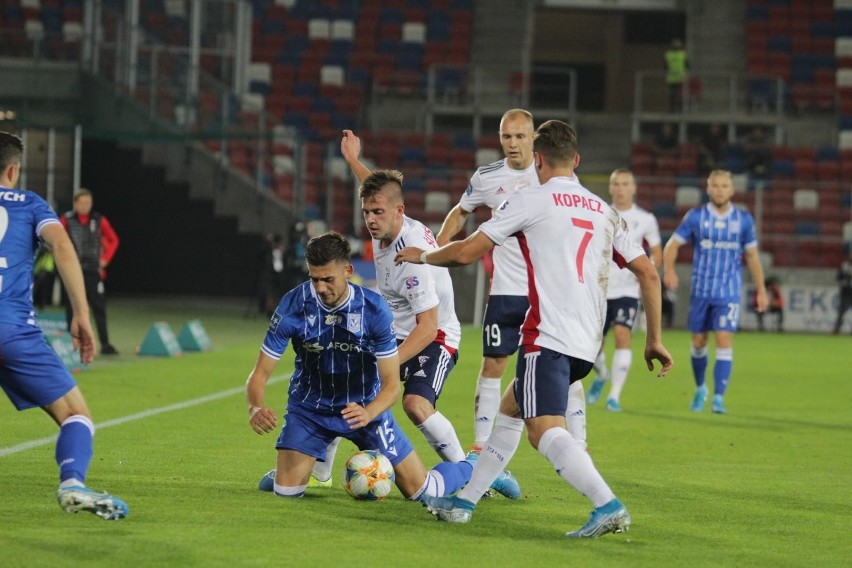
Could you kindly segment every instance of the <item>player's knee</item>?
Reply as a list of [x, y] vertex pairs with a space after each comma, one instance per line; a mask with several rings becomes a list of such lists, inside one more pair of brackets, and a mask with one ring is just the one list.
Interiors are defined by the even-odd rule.
[[403, 410], [409, 418], [414, 424], [420, 424], [435, 413], [435, 409], [428, 400], [418, 395], [406, 395], [403, 399]]

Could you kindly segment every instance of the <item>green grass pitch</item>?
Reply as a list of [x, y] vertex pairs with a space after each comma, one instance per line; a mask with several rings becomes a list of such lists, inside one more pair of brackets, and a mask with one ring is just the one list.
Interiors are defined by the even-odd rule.
[[[588, 541], [569, 541], [562, 533], [579, 528], [588, 518], [590, 503], [562, 481], [525, 439], [510, 466], [522, 485], [523, 497], [514, 503], [499, 497], [482, 501], [468, 525], [438, 523], [418, 504], [404, 501], [397, 490], [383, 502], [355, 502], [340, 484], [343, 463], [355, 447], [344, 441], [337, 458], [334, 488], [310, 490], [303, 500], [281, 500], [255, 490], [258, 478], [275, 464], [274, 435], [260, 437], [250, 429], [241, 387], [253, 365], [267, 323], [261, 318], [245, 317], [241, 308], [168, 307], [150, 302], [114, 301], [110, 313], [111, 332], [122, 356], [100, 359], [77, 377], [99, 424], [219, 393], [221, 397], [99, 428], [88, 483], [93, 488], [112, 492], [128, 500], [132, 514], [122, 522], [105, 522], [90, 514], [68, 515], [57, 508], [54, 495], [57, 481], [52, 442], [2, 456], [4, 449], [56, 434], [55, 425], [39, 410], [17, 413], [8, 401], [0, 402], [0, 566], [415, 566], [790, 566], [849, 566], [852, 550], [846, 530], [852, 520], [852, 343], [848, 337], [784, 334], [739, 333], [735, 340], [734, 373], [726, 400], [730, 415], [694, 414], [688, 410], [693, 391], [689, 359], [689, 336], [683, 331], [666, 332], [665, 341], [677, 363], [669, 377], [660, 380], [641, 367], [641, 333], [634, 340], [634, 365], [622, 398], [623, 414], [608, 413], [601, 402], [588, 409], [588, 443], [595, 464], [632, 513], [631, 532]], [[472, 442], [472, 398], [481, 355], [478, 328], [465, 327], [459, 363], [450, 376], [438, 408], [453, 422], [464, 445]], [[142, 358], [132, 354], [152, 321], [167, 320], [177, 332], [184, 321], [200, 317], [215, 347], [212, 352], [169, 359]], [[395, 414], [428, 467], [438, 460], [399, 408]], [[270, 386], [267, 402], [284, 409], [286, 380]], [[277, 374], [286, 376], [291, 370], [291, 353], [278, 365]]]

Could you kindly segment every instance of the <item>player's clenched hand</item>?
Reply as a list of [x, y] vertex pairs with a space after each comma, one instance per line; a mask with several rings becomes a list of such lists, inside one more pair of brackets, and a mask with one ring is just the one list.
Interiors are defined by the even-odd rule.
[[351, 130], [343, 130], [343, 136], [341, 140], [341, 151], [342, 155], [347, 162], [351, 162], [356, 160], [359, 158], [361, 150], [361, 143], [360, 138], [355, 135]]
[[275, 412], [273, 409], [265, 407], [255, 407], [250, 410], [250, 424], [254, 431], [259, 434], [262, 434], [270, 432], [276, 429], [277, 421], [277, 417]]
[[424, 250], [416, 247], [405, 247], [398, 252], [394, 259], [397, 266], [405, 262], [417, 264], [422, 264], [420, 258]]
[[659, 361], [662, 365], [660, 370], [657, 375], [659, 377], [664, 377], [673, 366], [673, 359], [664, 346], [661, 343], [649, 344], [645, 346], [645, 358], [649, 371], [654, 371], [654, 360]]
[[342, 416], [353, 430], [359, 428], [366, 426], [370, 421], [370, 417], [365, 407], [362, 406], [356, 403], [349, 403], [341, 412]]

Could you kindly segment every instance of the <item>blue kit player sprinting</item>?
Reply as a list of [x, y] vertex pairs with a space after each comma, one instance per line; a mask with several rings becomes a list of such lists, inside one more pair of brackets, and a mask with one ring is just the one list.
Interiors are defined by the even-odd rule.
[[32, 280], [34, 256], [40, 240], [51, 249], [71, 303], [73, 315], [70, 328], [75, 349], [79, 348], [81, 361], [88, 364], [94, 356], [94, 344], [81, 269], [73, 245], [56, 215], [42, 198], [31, 192], [13, 189], [19, 179], [23, 146], [20, 137], [0, 131], [0, 384], [18, 411], [40, 406], [61, 427], [54, 452], [61, 476], [57, 497], [60, 507], [68, 512], [89, 511], [108, 521], [125, 518], [129, 511], [127, 504], [116, 496], [92, 491], [84, 483], [93, 452], [94, 422], [81, 391], [59, 357], [50, 347], [36, 321], [32, 300]]

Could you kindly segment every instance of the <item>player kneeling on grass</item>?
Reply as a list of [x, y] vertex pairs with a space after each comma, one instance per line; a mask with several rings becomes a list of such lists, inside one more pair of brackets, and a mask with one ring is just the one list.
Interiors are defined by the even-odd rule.
[[379, 449], [394, 466], [396, 484], [406, 499], [419, 500], [422, 495], [439, 496], [453, 493], [466, 484], [472, 471], [472, 463], [463, 460], [457, 463], [443, 462], [427, 471], [408, 438], [398, 426], [389, 409], [400, 397], [400, 369], [391, 311], [382, 296], [348, 281], [353, 274], [349, 244], [343, 236], [330, 232], [311, 239], [307, 244], [305, 254], [310, 281], [297, 286], [283, 297], [273, 315], [255, 366], [248, 379], [246, 387], [251, 427], [260, 435], [277, 429], [277, 411], [263, 404], [267, 382], [290, 340], [296, 353], [295, 369], [290, 381], [287, 412], [276, 446], [278, 452], [277, 467], [261, 480], [259, 488], [283, 497], [300, 497], [304, 495], [314, 462], [325, 459], [327, 445], [338, 436], [349, 439], [361, 450]]

